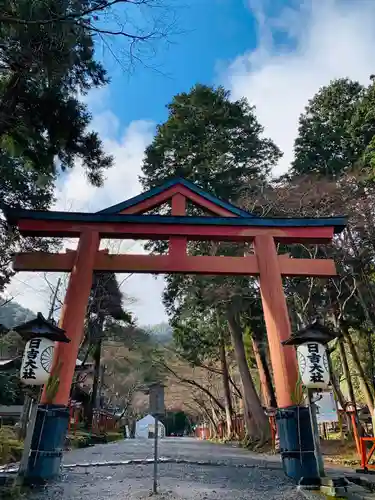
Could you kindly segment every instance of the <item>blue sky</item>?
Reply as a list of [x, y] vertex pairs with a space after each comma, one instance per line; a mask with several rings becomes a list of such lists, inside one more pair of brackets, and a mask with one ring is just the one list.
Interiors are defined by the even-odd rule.
[[[101, 41], [98, 52], [110, 68], [111, 81], [108, 107], [116, 110], [116, 115], [123, 124], [146, 118], [158, 122], [164, 121], [167, 116], [166, 105], [175, 94], [189, 90], [196, 83], [215, 84], [221, 69], [227, 66], [238, 55], [255, 48], [257, 27], [256, 20], [246, 0], [180, 0], [169, 3], [175, 7], [174, 11], [177, 17], [176, 26], [170, 29], [169, 43], [157, 41], [153, 43], [157, 56], [149, 60], [149, 52], [145, 58], [145, 67], [139, 62], [136, 62], [131, 74], [126, 73], [127, 67], [123, 68], [115, 61], [107, 48], [103, 47]], [[120, 63], [127, 64], [125, 56], [120, 53]], [[121, 41], [117, 41], [114, 47], [119, 49]]]
[[[275, 169], [274, 175], [285, 172], [293, 158], [293, 144], [298, 130], [298, 118], [310, 98], [333, 78], [349, 77], [367, 85], [375, 67], [374, 45], [375, 0], [164, 0], [178, 7], [180, 34], [174, 35], [168, 48], [161, 46], [157, 56], [151, 60], [146, 59], [147, 64], [160, 69], [167, 77], [138, 64], [131, 73], [124, 71], [114, 60], [108, 50], [99, 45], [98, 55], [102, 58], [112, 77], [112, 82], [107, 88], [93, 92], [86, 97], [93, 114], [92, 127], [99, 132], [107, 151], [115, 157], [114, 166], [107, 174], [104, 186], [99, 189], [89, 185], [79, 164], [60, 179], [56, 192], [56, 209], [90, 211], [101, 209], [138, 194], [141, 188], [138, 180], [145, 148], [152, 140], [156, 124], [167, 118], [166, 105], [176, 93], [187, 91], [196, 83], [223, 84], [235, 99], [245, 97], [255, 107], [258, 119], [264, 127], [264, 134], [272, 138], [285, 154]], [[120, 276], [118, 281], [123, 282], [122, 291], [135, 300], [129, 302], [129, 308], [135, 312], [141, 324], [154, 324], [167, 319], [161, 301], [163, 278], [157, 280], [147, 275]], [[21, 304], [35, 311], [47, 312], [50, 290], [42, 274], [20, 273], [13, 280], [7, 291]], [[112, 252], [143, 252], [142, 245], [127, 241], [120, 249], [117, 243], [105, 242]], [[49, 276], [50, 283], [57, 282], [58, 274]], [[115, 41], [116, 54], [121, 55], [119, 42]], [[76, 242], [67, 242], [66, 246], [75, 248]]]

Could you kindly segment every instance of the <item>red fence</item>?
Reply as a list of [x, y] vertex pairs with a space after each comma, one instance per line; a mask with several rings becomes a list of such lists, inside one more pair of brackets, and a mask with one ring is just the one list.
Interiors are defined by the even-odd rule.
[[211, 438], [211, 432], [209, 428], [205, 426], [198, 426], [195, 430], [195, 436], [199, 439], [206, 440]]
[[[108, 431], [113, 431], [117, 429], [118, 425], [118, 421], [113, 414], [106, 411], [102, 409], [94, 409], [92, 428], [92, 431], [95, 433], [102, 434]], [[75, 434], [79, 426], [84, 420], [85, 417], [82, 404], [75, 401], [69, 401], [69, 415], [68, 432]]]
[[[375, 464], [369, 462], [373, 461], [373, 457], [375, 450], [375, 437], [360, 437], [360, 449], [361, 463], [361, 467], [364, 471], [373, 470], [375, 469]], [[367, 446], [368, 442], [370, 445], [370, 447]]]
[[92, 428], [93, 432], [102, 433], [115, 430], [117, 427], [117, 421], [114, 415], [104, 410], [94, 410], [93, 423]]
[[[211, 430], [208, 426], [198, 426], [195, 431], [195, 436], [199, 439], [207, 440], [213, 437], [217, 437], [221, 439], [224, 439], [226, 435], [226, 423], [223, 421], [218, 424], [218, 430], [215, 436], [212, 435]], [[233, 430], [233, 434], [240, 440], [244, 438], [246, 433], [245, 434], [245, 429], [244, 420], [243, 416], [237, 416], [233, 418], [232, 424]]]

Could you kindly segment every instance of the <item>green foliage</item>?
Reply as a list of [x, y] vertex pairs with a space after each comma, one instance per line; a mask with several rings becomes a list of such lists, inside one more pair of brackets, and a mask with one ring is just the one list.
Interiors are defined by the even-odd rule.
[[[41, 176], [39, 172], [31, 167], [29, 162], [17, 156], [9, 154], [10, 153], [1, 147], [1, 134], [0, 137], [0, 198], [1, 202], [7, 205], [17, 205], [23, 208], [48, 209], [53, 201], [53, 179]], [[11, 268], [12, 254], [19, 249], [23, 251], [52, 249], [57, 244], [51, 245], [50, 240], [43, 240], [36, 238], [23, 238], [21, 239], [17, 231], [9, 229], [3, 218], [0, 218], [0, 294], [14, 273]], [[3, 308], [3, 306], [0, 306], [0, 315]]]
[[18, 440], [14, 430], [10, 427], [4, 426], [0, 428], [0, 465], [18, 461], [21, 459], [23, 450], [23, 442]]
[[310, 101], [304, 112], [300, 117], [298, 136], [295, 142], [295, 158], [290, 171], [294, 174], [317, 174], [329, 178], [337, 178], [354, 167], [358, 167], [363, 170], [369, 169], [373, 170], [374, 164], [375, 104], [375, 93], [374, 82], [365, 88], [357, 82], [346, 79], [337, 79], [321, 89]]
[[60, 381], [60, 375], [62, 368], [63, 370], [63, 365], [61, 361], [60, 360], [56, 368], [56, 369], [52, 375], [50, 375], [47, 383], [46, 386], [45, 395], [46, 393], [46, 399], [48, 403], [52, 403], [57, 393], [59, 387]]
[[363, 170], [370, 172], [370, 177], [373, 178], [375, 170], [375, 82], [372, 78], [372, 84], [367, 87], [363, 93], [363, 95], [356, 108], [355, 114], [352, 119], [350, 130], [357, 148], [362, 153], [358, 161], [358, 166]]
[[143, 187], [149, 188], [159, 184], [169, 177], [184, 177], [224, 199], [236, 200], [245, 187], [264, 180], [282, 154], [272, 141], [261, 136], [263, 129], [256, 119], [255, 111], [245, 99], [234, 101], [230, 100], [229, 92], [222, 87], [214, 88], [203, 85], [196, 85], [190, 92], [176, 95], [168, 106], [169, 114], [167, 121], [163, 124], [158, 126], [156, 135], [152, 143], [146, 150], [146, 156], [143, 164], [141, 180]]
[[[0, 360], [10, 360], [22, 356], [24, 348], [24, 342], [18, 334], [9, 331], [6, 329], [15, 326], [28, 320], [35, 316], [31, 311], [23, 308], [18, 304], [14, 302], [8, 302], [0, 307], [0, 324], [4, 324], [4, 329], [0, 328]], [[18, 405], [23, 403], [23, 392], [19, 377], [19, 369], [15, 367], [13, 368], [8, 368], [4, 371], [0, 370], [0, 404], [9, 405]]]
[[79, 431], [74, 434], [68, 434], [66, 440], [66, 446], [69, 448], [77, 449], [89, 447], [91, 442], [91, 435], [89, 432]]
[[[281, 157], [280, 151], [271, 140], [263, 136], [263, 129], [256, 118], [255, 111], [246, 100], [232, 101], [229, 93], [222, 87], [214, 88], [197, 84], [190, 92], [177, 95], [168, 107], [169, 113], [167, 121], [158, 127], [154, 142], [147, 148], [142, 170], [141, 181], [144, 187], [150, 188], [171, 177], [184, 177], [217, 196], [238, 204], [243, 198], [260, 192], [268, 180], [270, 171]], [[216, 362], [219, 358], [220, 335], [231, 333], [234, 343], [234, 351], [240, 367], [244, 396], [248, 410], [245, 417], [248, 432], [256, 439], [260, 438], [261, 433], [269, 431], [248, 367], [244, 362], [243, 335], [241, 320], [243, 313], [252, 316], [259, 300], [258, 288], [250, 276], [189, 276], [167, 275], [163, 299], [174, 333], [174, 339], [180, 354], [192, 364]], [[236, 244], [220, 242], [189, 242], [189, 255], [242, 256], [250, 250], [246, 244]], [[204, 210], [198, 209], [192, 204], [187, 205], [187, 215], [205, 216]], [[165, 245], [151, 243], [147, 246], [154, 251], [164, 251]], [[231, 329], [228, 328], [228, 318], [231, 318]]]
[[24, 397], [22, 387], [20, 381], [19, 374], [19, 370], [15, 369], [11, 369], [13, 370], [0, 371], [0, 405], [19, 405], [23, 404]]
[[[263, 129], [256, 117], [255, 110], [246, 100], [232, 101], [229, 93], [222, 87], [214, 88], [197, 84], [190, 92], [177, 95], [169, 105], [169, 115], [167, 121], [158, 127], [154, 140], [147, 149], [142, 169], [141, 181], [144, 187], [150, 188], [172, 177], [184, 177], [217, 196], [238, 204], [242, 198], [258, 192], [267, 182], [269, 173], [282, 154], [273, 142], [262, 135]], [[253, 310], [259, 300], [258, 290], [251, 277], [190, 276], [167, 275], [163, 299], [174, 330], [174, 340], [181, 356], [193, 364], [219, 360], [219, 337], [220, 329], [228, 336], [227, 315], [229, 311], [235, 322], [244, 314], [252, 316]], [[198, 242], [189, 242], [189, 255], [210, 255], [239, 256], [248, 251], [246, 245], [226, 243]], [[259, 405], [250, 374], [246, 375], [243, 369], [250, 405]], [[238, 338], [236, 355], [241, 356], [242, 331], [240, 325], [236, 330]], [[206, 215], [189, 203], [186, 210], [189, 215]], [[164, 251], [163, 245], [150, 243], [148, 247], [155, 251]], [[217, 324], [217, 312], [220, 318]]]
[[[2, 98], [0, 109], [0, 135], [2, 150], [12, 158], [21, 158], [24, 165], [37, 171], [40, 176], [50, 181], [60, 169], [71, 168], [77, 158], [81, 159], [91, 181], [98, 186], [102, 181], [101, 172], [110, 165], [112, 160], [103, 153], [98, 135], [86, 130], [91, 118], [85, 105], [81, 103], [77, 97], [79, 92], [85, 93], [92, 88], [101, 86], [107, 83], [105, 70], [94, 58], [94, 41], [90, 30], [68, 19], [63, 23], [55, 22], [40, 24], [11, 24], [2, 23], [0, 31], [3, 76], [0, 80], [0, 94]], [[67, 15], [72, 7], [70, 1], [60, 2], [53, 0], [44, 1], [38, 0], [33, 2], [32, 10], [27, 0], [12, 3], [14, 17], [27, 17], [31, 20], [60, 18]], [[83, 0], [75, 3], [85, 8], [91, 3]]]
[[121, 291], [115, 273], [94, 273], [92, 286], [87, 308], [85, 344], [96, 345], [98, 341], [103, 339], [112, 340], [119, 340], [126, 338], [125, 329], [128, 333], [127, 325], [134, 327], [132, 315], [123, 308], [123, 295]]
[[90, 296], [88, 302], [85, 343], [89, 345], [88, 349], [92, 351], [92, 355], [94, 363], [94, 376], [89, 411], [87, 415], [87, 425], [91, 428], [93, 416], [93, 410], [97, 403], [97, 394], [100, 375], [100, 369], [102, 354], [102, 346], [103, 340], [114, 340], [124, 336], [124, 323], [127, 325], [133, 325], [132, 315], [124, 310], [122, 302], [123, 296], [120, 290], [115, 273], [94, 273], [93, 281]]
[[[70, 1], [36, 0], [31, 3], [27, 0], [8, 2], [1, 15], [28, 20], [28, 23], [2, 21], [0, 25], [0, 54], [1, 66], [0, 89], [0, 198], [3, 203], [24, 208], [48, 209], [54, 201], [53, 193], [56, 180], [63, 170], [70, 169], [77, 161], [81, 162], [90, 182], [97, 186], [101, 185], [104, 171], [112, 165], [112, 158], [104, 153], [98, 134], [89, 130], [91, 117], [86, 105], [80, 101], [80, 96], [107, 83], [106, 71], [95, 59], [94, 40], [90, 30], [69, 17], [73, 9], [85, 9], [93, 3], [87, 0]], [[0, 222], [0, 292], [4, 289], [13, 273], [10, 266], [12, 253], [19, 249], [30, 250], [51, 248], [48, 241], [40, 241], [34, 238], [21, 239], [18, 233], [9, 231], [2, 218]], [[67, 17], [62, 23], [51, 20]], [[38, 23], [41, 18], [47, 22]]]
[[303, 404], [305, 399], [304, 398], [302, 380], [299, 375], [295, 386], [293, 389], [291, 397], [293, 404], [299, 406]]
[[332, 82], [327, 86], [322, 88], [309, 102], [304, 114], [300, 116], [298, 136], [295, 142], [295, 159], [292, 165], [292, 171], [297, 174], [316, 173], [329, 177], [336, 177], [352, 166], [354, 162], [358, 157], [358, 151], [354, 144], [349, 130], [352, 118], [363, 90], [361, 85], [348, 79], [340, 79]]
[[165, 417], [162, 420], [165, 426], [167, 436], [173, 435], [182, 435], [186, 431], [190, 432], [190, 426], [188, 416], [182, 411], [173, 412], [175, 411], [171, 411], [166, 413]]
[[173, 337], [177, 350], [181, 356], [193, 365], [199, 365], [208, 359], [215, 360], [219, 359], [219, 344], [218, 339], [219, 335], [216, 314], [210, 314], [210, 312], [201, 314], [194, 308], [193, 311], [189, 309], [185, 309], [181, 315], [175, 315], [172, 323], [173, 327]]
[[88, 311], [90, 315], [100, 316], [106, 318], [111, 318], [116, 321], [123, 321], [130, 324], [133, 322], [131, 314], [124, 310], [123, 305], [123, 294], [121, 293], [115, 273], [94, 273], [92, 288], [88, 304]]
[[111, 431], [100, 435], [93, 435], [91, 432], [87, 432], [83, 430], [79, 430], [73, 434], [68, 434], [66, 442], [67, 447], [71, 448], [76, 449], [86, 448], [94, 444], [101, 444], [113, 442], [123, 439], [123, 433], [115, 431]]
[[25, 342], [18, 334], [12, 331], [5, 331], [4, 333], [0, 333], [0, 359], [11, 359], [22, 356], [24, 350]]

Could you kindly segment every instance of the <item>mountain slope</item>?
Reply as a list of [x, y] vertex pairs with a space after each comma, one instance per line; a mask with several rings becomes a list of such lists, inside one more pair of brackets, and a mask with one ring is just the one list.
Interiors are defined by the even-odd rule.
[[13, 300], [7, 303], [1, 296], [0, 298], [0, 324], [4, 325], [7, 328], [11, 328], [30, 320], [36, 316], [36, 314], [30, 310], [25, 308]]

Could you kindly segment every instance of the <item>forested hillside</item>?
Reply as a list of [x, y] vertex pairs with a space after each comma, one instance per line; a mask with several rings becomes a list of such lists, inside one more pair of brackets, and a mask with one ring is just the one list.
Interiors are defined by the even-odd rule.
[[23, 307], [14, 300], [10, 300], [9, 302], [3, 298], [0, 297], [0, 324], [7, 328], [11, 328], [17, 325], [30, 320], [31, 319], [37, 315], [32, 311]]

